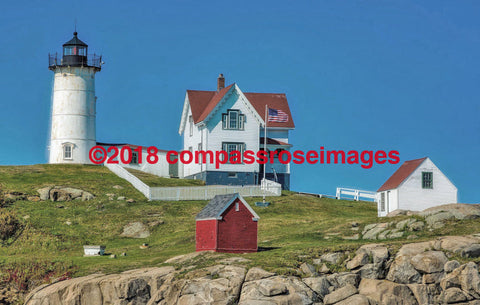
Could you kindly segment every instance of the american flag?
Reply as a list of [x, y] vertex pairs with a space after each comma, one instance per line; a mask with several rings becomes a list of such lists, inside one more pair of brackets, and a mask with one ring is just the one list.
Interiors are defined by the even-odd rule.
[[288, 122], [288, 114], [281, 110], [273, 109], [269, 108], [268, 111], [268, 122]]

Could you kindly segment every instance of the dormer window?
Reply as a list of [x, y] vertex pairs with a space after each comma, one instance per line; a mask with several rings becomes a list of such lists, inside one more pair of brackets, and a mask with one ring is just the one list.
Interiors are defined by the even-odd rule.
[[234, 110], [230, 109], [226, 113], [222, 114], [222, 128], [224, 129], [237, 130], [244, 130], [245, 115], [241, 114], [239, 110]]
[[63, 146], [63, 159], [66, 160], [72, 160], [73, 158], [73, 144], [71, 143], [65, 143]]

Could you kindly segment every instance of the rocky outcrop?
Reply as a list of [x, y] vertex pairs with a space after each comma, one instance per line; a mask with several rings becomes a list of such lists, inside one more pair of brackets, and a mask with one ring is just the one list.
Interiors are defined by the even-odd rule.
[[458, 220], [480, 218], [480, 204], [446, 204], [426, 209], [417, 214], [424, 217], [429, 217], [441, 213], [448, 213], [449, 219], [451, 214], [454, 218]]
[[239, 305], [256, 304], [303, 304], [308, 305], [317, 300], [317, 297], [313, 291], [303, 282], [298, 278], [294, 277], [276, 276], [266, 278], [247, 282], [244, 283], [241, 291]]
[[[27, 298], [26, 305], [61, 304], [127, 304], [131, 305], [178, 304], [327, 304], [353, 305], [390, 304], [480, 304], [480, 276], [476, 262], [461, 263], [447, 258], [454, 254], [460, 255], [463, 251], [480, 242], [480, 238], [475, 236], [451, 236], [425, 242], [405, 244], [393, 255], [393, 250], [382, 244], [369, 244], [361, 246], [354, 253], [346, 252], [325, 253], [319, 256], [320, 262], [326, 261], [333, 268], [348, 268], [349, 271], [329, 274], [322, 274], [318, 269], [321, 265], [312, 263], [316, 259], [304, 257], [305, 261], [299, 265], [298, 274], [306, 277], [280, 275], [255, 267], [248, 269], [240, 264], [250, 262], [240, 257], [231, 257], [224, 259], [222, 264], [191, 271], [169, 267], [151, 268], [135, 270], [113, 275], [96, 274], [64, 281], [37, 288]], [[194, 253], [167, 260], [171, 263], [186, 265], [201, 253]]]
[[53, 186], [49, 186], [36, 190], [39, 194], [40, 200], [63, 201], [70, 201], [75, 199], [85, 201], [93, 199], [94, 195], [86, 191], [79, 189], [69, 187]]
[[[474, 219], [480, 217], [480, 204], [448, 204], [430, 208], [420, 212], [416, 212], [401, 210], [397, 210], [390, 213], [386, 216], [391, 217], [406, 215], [413, 217], [397, 221], [369, 224], [365, 226], [362, 232], [362, 238], [368, 240], [374, 240], [393, 239], [403, 237], [409, 234], [408, 238], [416, 238], [416, 235], [409, 233], [412, 232], [421, 231], [426, 229], [431, 230], [439, 229], [445, 226], [445, 223], [450, 220], [455, 220]], [[480, 253], [480, 245], [470, 248], [468, 252]]]
[[155, 292], [165, 283], [172, 280], [174, 269], [173, 267], [163, 267], [161, 268], [154, 268], [142, 269], [125, 272], [121, 274], [109, 275], [96, 274], [59, 282], [48, 286], [40, 286], [27, 296], [25, 304], [34, 305], [40, 305], [47, 304], [52, 305], [75, 304], [89, 304], [93, 305], [108, 304], [140, 304], [147, 304], [152, 297], [152, 293]]
[[220, 265], [190, 272], [183, 279], [177, 279], [178, 272], [172, 267], [151, 268], [135, 270], [113, 275], [106, 275], [96, 274], [60, 282], [47, 286], [39, 287], [27, 296], [25, 304], [32, 305], [40, 305], [87, 304], [91, 305], [110, 304], [152, 305], [158, 304], [231, 304], [239, 298], [240, 292], [245, 276], [246, 270], [242, 267]]
[[120, 236], [134, 238], [146, 238], [150, 236], [150, 232], [148, 229], [148, 227], [141, 222], [133, 222], [126, 224], [123, 229], [123, 231], [120, 235]]
[[397, 304], [414, 305], [419, 303], [408, 286], [400, 284], [385, 280], [367, 279], [362, 279], [359, 288], [359, 293], [374, 300], [377, 304]]

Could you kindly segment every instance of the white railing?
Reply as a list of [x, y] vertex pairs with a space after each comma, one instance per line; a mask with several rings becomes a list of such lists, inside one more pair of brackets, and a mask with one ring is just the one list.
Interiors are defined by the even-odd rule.
[[346, 196], [350, 196], [354, 198], [347, 197], [343, 197], [343, 199], [352, 199], [356, 201], [360, 201], [360, 198], [365, 199], [372, 201], [377, 201], [377, 194], [376, 192], [360, 190], [354, 189], [337, 187], [336, 192], [336, 198], [338, 199], [342, 199], [342, 195]]
[[212, 199], [216, 195], [220, 195], [234, 193], [238, 193], [244, 197], [257, 197], [265, 195], [268, 196], [281, 196], [281, 184], [268, 180], [262, 181], [262, 185], [247, 185], [243, 186], [227, 185], [218, 185], [191, 187], [150, 187], [143, 182], [124, 168], [117, 164], [104, 164], [107, 168], [118, 176], [126, 180], [130, 183], [150, 200], [171, 200], [175, 201], [186, 200], [207, 200]]
[[151, 188], [143, 182], [138, 178], [129, 172], [124, 168], [117, 164], [109, 164], [105, 163], [104, 165], [111, 171], [117, 175], [118, 176], [126, 180], [130, 183], [138, 190], [143, 194], [144, 194], [147, 199], [151, 200]]

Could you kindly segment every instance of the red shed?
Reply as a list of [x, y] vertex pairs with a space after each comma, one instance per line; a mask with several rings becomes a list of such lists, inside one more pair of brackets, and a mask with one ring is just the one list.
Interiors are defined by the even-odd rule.
[[215, 196], [204, 209], [197, 214], [196, 219], [196, 251], [211, 251], [236, 253], [253, 252], [257, 252], [257, 225], [259, 217], [244, 199], [237, 193], [234, 194], [220, 195]]

